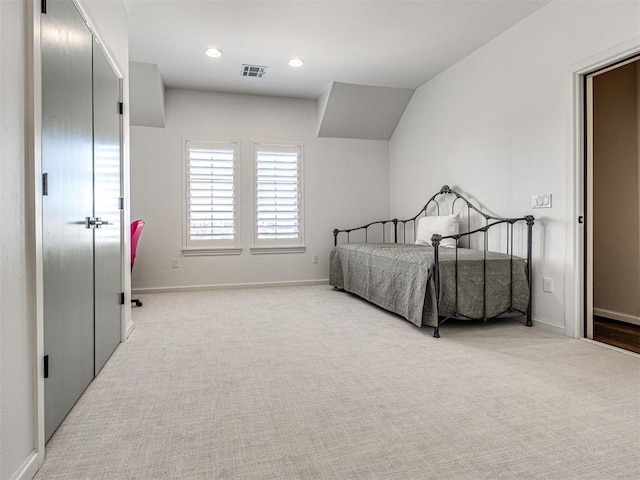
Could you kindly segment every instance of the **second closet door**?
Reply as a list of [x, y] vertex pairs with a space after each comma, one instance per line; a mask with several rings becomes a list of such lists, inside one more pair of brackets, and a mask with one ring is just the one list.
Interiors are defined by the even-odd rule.
[[120, 81], [98, 43], [94, 41], [93, 55], [94, 109], [94, 216], [100, 219], [101, 224], [94, 230], [95, 240], [95, 374], [98, 374], [121, 340], [121, 264], [121, 214], [120, 203], [121, 177], [120, 102]]

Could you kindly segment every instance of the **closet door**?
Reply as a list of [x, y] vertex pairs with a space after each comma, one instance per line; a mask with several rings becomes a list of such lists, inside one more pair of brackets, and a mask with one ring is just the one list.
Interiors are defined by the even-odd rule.
[[120, 85], [119, 78], [113, 70], [99, 44], [94, 40], [93, 56], [94, 126], [94, 216], [100, 219], [94, 231], [95, 241], [95, 372], [96, 376], [121, 341], [121, 279], [122, 275], [121, 240], [120, 179], [121, 152]]
[[48, 362], [48, 376], [45, 380], [45, 436], [50, 437], [94, 377], [94, 307], [93, 230], [86, 228], [85, 221], [93, 212], [92, 51], [92, 36], [71, 0], [48, 0], [47, 13], [42, 15], [41, 32], [42, 76], [42, 166], [46, 179], [46, 190], [43, 197], [43, 243], [44, 352]]

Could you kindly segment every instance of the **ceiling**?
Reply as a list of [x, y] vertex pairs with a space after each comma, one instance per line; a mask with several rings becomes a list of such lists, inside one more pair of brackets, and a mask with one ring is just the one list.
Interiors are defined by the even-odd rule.
[[[414, 89], [546, 4], [549, 0], [449, 0], [323, 1], [301, 0], [288, 1], [270, 0], [255, 1], [233, 0], [124, 0], [129, 15], [130, 61], [157, 64], [165, 86], [170, 87], [316, 99], [335, 82], [374, 86]], [[263, 78], [241, 77], [242, 64], [268, 66], [267, 74]], [[217, 59], [207, 57], [204, 52], [209, 46], [223, 50], [223, 56]], [[304, 59], [305, 65], [296, 69], [287, 65], [292, 56]]]

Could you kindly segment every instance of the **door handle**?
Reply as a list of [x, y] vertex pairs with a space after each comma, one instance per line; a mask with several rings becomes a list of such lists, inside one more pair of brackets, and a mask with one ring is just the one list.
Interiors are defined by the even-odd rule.
[[86, 217], [86, 219], [85, 224], [86, 228], [91, 229], [101, 228], [102, 225], [109, 225], [109, 222], [105, 221], [102, 220], [101, 217]]

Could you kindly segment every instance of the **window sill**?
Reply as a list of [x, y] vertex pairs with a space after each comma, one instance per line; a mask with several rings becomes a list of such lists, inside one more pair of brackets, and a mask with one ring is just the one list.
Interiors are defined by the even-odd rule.
[[249, 249], [253, 255], [272, 254], [295, 254], [304, 253], [307, 247], [303, 246], [264, 246], [258, 247], [254, 246]]
[[189, 249], [183, 248], [182, 251], [183, 256], [209, 256], [232, 255], [239, 255], [243, 252], [241, 247], [219, 247], [217, 248], [191, 248]]

